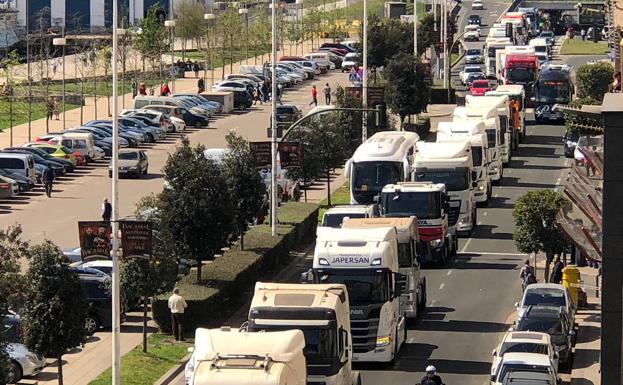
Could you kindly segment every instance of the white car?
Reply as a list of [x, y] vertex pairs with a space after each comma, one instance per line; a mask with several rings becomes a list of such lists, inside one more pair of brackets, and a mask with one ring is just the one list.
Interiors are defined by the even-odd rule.
[[506, 354], [517, 353], [523, 353], [542, 354], [548, 357], [551, 362], [556, 374], [558, 374], [559, 357], [552, 343], [550, 334], [539, 332], [525, 332], [509, 331], [504, 336], [497, 348], [492, 352], [493, 360], [491, 368], [491, 375], [494, 376], [496, 374], [503, 359]]
[[105, 154], [104, 150], [99, 147], [95, 146], [94, 147], [94, 154], [93, 159], [95, 160], [99, 160], [104, 159], [105, 155]]
[[466, 25], [464, 31], [463, 39], [466, 41], [479, 41], [480, 37], [480, 26], [473, 24], [469, 25]]
[[40, 372], [45, 366], [46, 362], [45, 358], [29, 351], [22, 343], [21, 337], [17, 329], [21, 321], [19, 316], [14, 314], [8, 314], [3, 321], [3, 333], [8, 343], [8, 352], [10, 360], [10, 370], [9, 374], [10, 378], [9, 383], [17, 383], [25, 376], [34, 376]]
[[483, 6], [482, 0], [474, 0], [472, 4], [472, 10], [483, 10], [484, 8], [484, 4]]
[[547, 375], [548, 380], [552, 385], [557, 384], [558, 378], [555, 370], [553, 367], [549, 357], [543, 354], [525, 353], [508, 353], [503, 356], [497, 371], [491, 375], [490, 382], [491, 385], [499, 385], [508, 384], [505, 381], [506, 377], [516, 372], [530, 372], [541, 373]]
[[341, 72], [349, 71], [352, 67], [354, 67], [359, 64], [359, 54], [357, 53], [347, 53], [343, 60], [341, 68]]
[[175, 129], [175, 131], [180, 132], [185, 131], [186, 125], [184, 121], [180, 118], [173, 116], [169, 117], [169, 118]]
[[521, 302], [515, 304], [517, 308], [517, 322], [521, 321], [523, 315], [529, 306], [537, 305], [555, 307], [563, 307], [570, 320], [572, 326], [574, 323], [576, 308], [566, 287], [560, 284], [546, 283], [538, 283], [529, 285], [524, 292]]
[[112, 272], [113, 266], [112, 260], [94, 260], [90, 261], [71, 263], [71, 267], [79, 267], [95, 269], [100, 271], [109, 276], [112, 276]]
[[459, 74], [460, 80], [463, 85], [467, 84], [467, 80], [469, 76], [470, 73], [483, 73], [483, 72], [482, 68], [478, 65], [465, 65], [465, 67], [461, 70]]
[[484, 58], [480, 49], [474, 48], [476, 49], [468, 49], [465, 55], [465, 63], [468, 64], [481, 64], [484, 62]]

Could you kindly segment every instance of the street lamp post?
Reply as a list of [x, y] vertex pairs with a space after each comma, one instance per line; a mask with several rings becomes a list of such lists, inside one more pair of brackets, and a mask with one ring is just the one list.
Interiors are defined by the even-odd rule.
[[[368, 0], [363, 0], [363, 64], [362, 93], [362, 97], [363, 107], [367, 109], [367, 83], [368, 61], [367, 57], [368, 53], [367, 30], [368, 2]], [[367, 138], [367, 113], [363, 113], [362, 128], [362, 144]]]
[[418, 25], [417, 10], [417, 0], [414, 0], [414, 6], [413, 4], [414, 14], [413, 13], [414, 18], [413, 23], [414, 23], [413, 27], [414, 27], [413, 31], [414, 45], [413, 50], [414, 48], [414, 55], [417, 59], [418, 55], [417, 49], [418, 43], [418, 39], [417, 32], [418, 28], [417, 23]]
[[165, 20], [165, 25], [169, 30], [170, 39], [171, 53], [171, 68], [170, 72], [172, 76], [171, 85], [171, 92], [174, 92], [175, 82], [176, 71], [174, 70], [175, 66], [174, 59], [174, 29], [176, 24], [175, 20]]
[[245, 60], [245, 64], [248, 64], [249, 51], [248, 50], [249, 46], [248, 43], [249, 37], [248, 35], [249, 31], [248, 8], [240, 8], [238, 11], [240, 15], [244, 15], [245, 19], [245, 26], [246, 24], [245, 31], [246, 35], [245, 42], [245, 47], [246, 53]]
[[277, 95], [276, 70], [277, 42], [277, 36], [276, 29], [277, 25], [276, 12], [277, 0], [271, 0], [271, 35], [272, 45], [271, 49], [272, 53], [271, 62], [271, 145], [271, 201], [270, 205], [271, 209], [271, 234], [276, 237], [277, 233], [277, 175], [276, 177], [277, 169], [276, 165], [277, 159], [277, 124], [276, 117]]
[[[216, 17], [214, 13], [204, 13], [204, 20], [208, 21], [209, 26], [208, 30], [211, 32], [207, 40], [207, 47], [209, 51], [210, 58], [211, 78], [211, 85], [215, 84], [214, 83], [214, 72], [213, 57], [213, 53], [214, 47], [210, 47], [210, 40], [214, 37], [214, 32], [213, 28]], [[203, 72], [205, 73], [207, 78], [207, 62], [206, 65], [206, 71]], [[208, 79], [204, 79], [204, 81]]]
[[63, 109], [63, 130], [67, 129], [66, 128], [65, 105], [65, 67], [66, 60], [65, 55], [65, 47], [67, 42], [65, 38], [61, 37], [62, 38], [53, 38], [53, 46], [62, 46], [62, 64], [63, 68], [62, 73], [62, 104], [61, 108]]

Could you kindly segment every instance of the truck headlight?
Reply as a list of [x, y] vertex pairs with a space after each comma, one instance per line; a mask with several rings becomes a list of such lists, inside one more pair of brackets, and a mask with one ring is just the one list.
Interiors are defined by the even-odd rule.
[[484, 191], [485, 187], [484, 189], [484, 186], [478, 186], [478, 190], [480, 191]]
[[430, 240], [429, 243], [430, 247], [434, 248], [438, 248], [442, 246], [445, 240], [441, 239]]
[[391, 337], [389, 336], [384, 336], [380, 337], [377, 337], [376, 342], [376, 346], [379, 347], [386, 346], [390, 344], [391, 342]]
[[462, 217], [459, 221], [460, 224], [467, 224], [469, 222], [467, 217]]

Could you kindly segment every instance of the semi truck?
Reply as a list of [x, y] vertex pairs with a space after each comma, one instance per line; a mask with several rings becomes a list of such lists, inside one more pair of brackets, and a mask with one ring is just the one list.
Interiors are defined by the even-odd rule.
[[485, 75], [490, 79], [498, 79], [498, 69], [496, 66], [496, 56], [498, 51], [503, 49], [507, 46], [514, 45], [508, 37], [500, 37], [496, 38], [492, 37], [490, 38], [488, 37], [485, 42], [485, 50], [487, 58], [486, 57]]
[[257, 282], [245, 327], [250, 332], [276, 332], [297, 329], [303, 332], [305, 344], [304, 352], [306, 363], [307, 384], [344, 385], [361, 385], [359, 372], [353, 371], [351, 358], [353, 351], [349, 299], [349, 293], [343, 284], [294, 284]]
[[307, 349], [303, 333], [299, 330], [290, 330], [277, 332], [255, 333], [224, 327], [220, 329], [211, 329], [197, 328], [195, 332], [195, 347], [191, 348], [192, 356], [186, 367], [186, 385], [213, 385], [234, 384], [257, 385], [306, 385], [306, 362], [303, 349]]
[[512, 132], [509, 127], [510, 105], [509, 97], [505, 95], [497, 96], [487, 96], [475, 97], [468, 95], [466, 98], [466, 106], [467, 110], [480, 111], [483, 115], [488, 113], [488, 110], [494, 111], [497, 115], [497, 119], [499, 123], [500, 149], [500, 160], [504, 166], [509, 163], [512, 156]]
[[412, 173], [412, 180], [445, 184], [449, 200], [449, 225], [453, 233], [469, 235], [475, 228], [477, 223], [474, 189], [477, 185], [477, 176], [474, 170], [471, 152], [471, 146], [470, 142], [458, 143], [431, 143], [419, 142], [416, 147], [414, 167]]
[[401, 182], [396, 184], [385, 186], [379, 200], [379, 209], [381, 217], [408, 217], [413, 216], [417, 218], [419, 238], [417, 245], [417, 253], [422, 264], [428, 264], [445, 265], [449, 257], [456, 254], [458, 247], [458, 240], [455, 227], [450, 230], [449, 223], [450, 209], [446, 186], [442, 183], [418, 182]]
[[411, 216], [410, 217], [357, 219], [347, 219], [344, 223], [344, 228], [362, 228], [395, 227], [398, 235], [398, 260], [401, 276], [401, 286], [400, 311], [402, 315], [408, 319], [414, 319], [425, 309], [426, 303], [426, 278], [422, 276], [420, 268], [420, 258], [417, 252], [417, 245], [419, 241], [419, 237], [417, 221], [417, 217]]
[[484, 96], [500, 96], [505, 95], [509, 97], [510, 110], [509, 123], [510, 128], [512, 131], [512, 146], [511, 150], [514, 151], [518, 149], [518, 145], [522, 142], [526, 134], [525, 123], [525, 118], [526, 100], [524, 87], [520, 85], [500, 85], [495, 90], [486, 92]]
[[452, 122], [443, 122], [439, 123], [437, 131], [437, 142], [462, 142], [466, 141], [470, 142], [473, 165], [477, 176], [477, 186], [475, 190], [475, 202], [487, 204], [492, 194], [492, 183], [488, 172], [489, 168], [488, 152], [488, 142], [484, 122], [475, 120], [458, 123]]
[[400, 311], [401, 284], [398, 257], [398, 235], [395, 227], [381, 227], [368, 229], [323, 228], [317, 235], [312, 269], [305, 273], [304, 279], [315, 283], [330, 284], [343, 284], [347, 287], [350, 309], [350, 326], [353, 350], [352, 358], [353, 362], [390, 362], [395, 359], [406, 339], [406, 319]]
[[351, 204], [373, 204], [375, 195], [380, 194], [384, 185], [408, 180], [410, 169], [412, 164], [414, 148], [420, 137], [415, 133], [404, 131], [383, 131], [375, 134], [359, 146], [350, 159], [346, 162], [344, 170], [345, 176], [349, 178]]

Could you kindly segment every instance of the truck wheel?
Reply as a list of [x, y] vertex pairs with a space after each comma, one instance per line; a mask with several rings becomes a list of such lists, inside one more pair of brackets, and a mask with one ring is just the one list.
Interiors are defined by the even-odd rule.
[[351, 373], [352, 377], [352, 384], [355, 385], [362, 385], [360, 374], [359, 372], [355, 371], [354, 371]]
[[425, 311], [427, 299], [426, 282], [424, 279], [422, 286], [422, 294], [420, 298], [420, 300], [417, 305], [418, 313]]
[[11, 384], [16, 384], [22, 379], [23, 373], [23, 372], [20, 365], [16, 362], [15, 361], [11, 361], [9, 365], [8, 379], [8, 383]]

